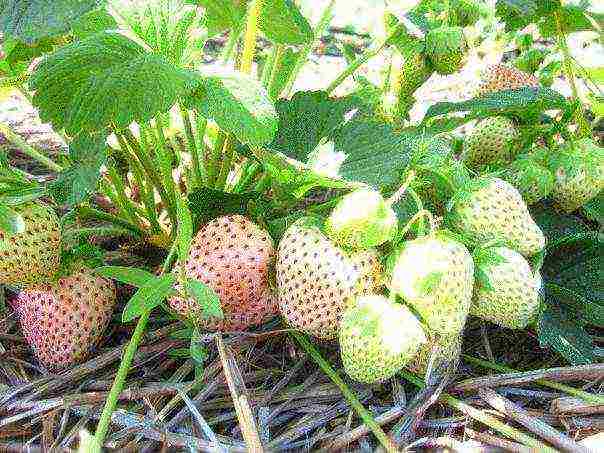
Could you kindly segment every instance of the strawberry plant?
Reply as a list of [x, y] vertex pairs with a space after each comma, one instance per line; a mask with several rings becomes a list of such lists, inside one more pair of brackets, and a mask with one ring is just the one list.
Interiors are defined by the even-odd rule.
[[[377, 385], [402, 374], [415, 384], [420, 374], [429, 382], [441, 369], [453, 369], [465, 353], [463, 339], [472, 324], [527, 332], [573, 365], [597, 362], [594, 328], [603, 327], [600, 271], [604, 153], [601, 141], [601, 94], [589, 84], [589, 73], [569, 54], [568, 33], [598, 27], [587, 8], [551, 0], [497, 0], [495, 9], [474, 0], [420, 1], [405, 11], [385, 9], [382, 34], [359, 52], [345, 45], [346, 64], [313, 91], [297, 89], [308, 63], [333, 19], [335, 0], [325, 2], [314, 21], [300, 2], [285, 0], [22, 1], [0, 0], [0, 88], [20, 93], [65, 142], [65, 151], [51, 156], [28, 144], [6, 124], [0, 123], [1, 136], [51, 176], [44, 178], [14, 164], [9, 146], [0, 154], [0, 277], [27, 342], [43, 367], [54, 372], [86, 361], [102, 340], [116, 307], [122, 310], [120, 332], [133, 326], [87, 451], [101, 451], [147, 327], [158, 319], [178, 320], [185, 327], [176, 333], [189, 347], [170, 351], [173, 358], [186, 357], [200, 378], [214, 351], [204, 340], [214, 338], [231, 393], [236, 380], [221, 336], [233, 333], [277, 337], [287, 331], [333, 380], [387, 451], [395, 451], [390, 440], [314, 345], [336, 340], [343, 370], [352, 380]], [[512, 62], [482, 65], [479, 83], [465, 100], [433, 102], [418, 116], [425, 90], [433, 80], [450, 80], [474, 62], [490, 26], [519, 51]], [[551, 45], [541, 51], [525, 28], [532, 24]], [[540, 445], [496, 423], [498, 430], [531, 448]], [[570, 92], [564, 94], [544, 79], [563, 74]], [[367, 62], [384, 61], [376, 77], [360, 75]], [[116, 290], [130, 287], [135, 291], [122, 302]], [[448, 395], [447, 403], [458, 410], [464, 404]], [[242, 437], [249, 442], [250, 411]], [[234, 409], [241, 420], [242, 403], [238, 398]], [[123, 261], [131, 250], [137, 265]]]

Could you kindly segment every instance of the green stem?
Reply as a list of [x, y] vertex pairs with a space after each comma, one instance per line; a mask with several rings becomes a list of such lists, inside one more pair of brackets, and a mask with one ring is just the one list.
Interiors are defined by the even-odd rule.
[[233, 54], [233, 51], [236, 46], [241, 34], [241, 30], [237, 28], [233, 28], [230, 33], [227, 41], [223, 50], [220, 59], [224, 62], [222, 63], [227, 63], [231, 58]]
[[258, 162], [252, 161], [246, 161], [244, 169], [242, 171], [242, 175], [235, 185], [232, 190], [233, 193], [241, 193], [245, 191], [256, 176], [261, 172], [262, 166]]
[[114, 165], [108, 164], [108, 177], [115, 190], [115, 194], [117, 198], [117, 202], [116, 206], [122, 215], [132, 223], [136, 225], [140, 225], [140, 223], [136, 213], [136, 209], [132, 201], [128, 197], [126, 193], [124, 184], [121, 177], [115, 168]]
[[[157, 158], [164, 186], [171, 200], [176, 200], [176, 187], [172, 172], [172, 167], [173, 153], [169, 148], [166, 141], [161, 120], [156, 118], [154, 131], [152, 126], [144, 127], [141, 131], [148, 141], [150, 139], [155, 146]], [[177, 225], [173, 224], [172, 227], [173, 233], [175, 230]]]
[[248, 7], [245, 32], [244, 37], [244, 43], [241, 60], [240, 70], [242, 73], [249, 74], [251, 73], [252, 65], [256, 47], [256, 41], [258, 30], [260, 17], [264, 1], [265, 0], [251, 0]]
[[396, 27], [387, 37], [383, 42], [373, 49], [369, 49], [366, 51], [343, 71], [326, 89], [327, 93], [330, 94], [343, 82], [350, 76], [361, 66], [374, 57], [387, 47], [388, 43], [396, 34], [400, 33], [400, 27]]
[[325, 8], [317, 25], [314, 30], [313, 39], [304, 45], [304, 46], [299, 53], [292, 71], [288, 78], [284, 92], [288, 96], [290, 95], [296, 80], [302, 68], [308, 59], [308, 57], [313, 49], [321, 39], [333, 17], [333, 9], [335, 4], [335, 0], [331, 0]]
[[[538, 440], [531, 437], [500, 421], [500, 420], [484, 411], [475, 408], [443, 392], [439, 398], [442, 401], [466, 415], [503, 434], [508, 437], [524, 444], [532, 449], [531, 451], [547, 453], [555, 453], [556, 451]], [[419, 388], [423, 388], [425, 386], [422, 380], [408, 371], [404, 370], [400, 374], [407, 380]]]
[[279, 98], [280, 93], [274, 93], [278, 79], [278, 76], [285, 52], [285, 46], [281, 44], [275, 46], [275, 51], [270, 78], [267, 89], [269, 95], [273, 101]]
[[216, 182], [215, 188], [219, 190], [223, 190], [226, 184], [227, 179], [234, 161], [235, 155], [235, 149], [232, 136], [228, 135], [225, 141], [224, 150], [224, 155], [222, 164], [221, 169]]
[[573, 98], [578, 101], [579, 108], [575, 114], [575, 119], [577, 122], [578, 129], [577, 131], [581, 137], [587, 136], [591, 135], [591, 127], [585, 118], [583, 105], [579, 98], [579, 94], [572, 65], [572, 57], [570, 53], [562, 23], [562, 19], [559, 11], [555, 11], [554, 13], [558, 43], [563, 55], [563, 68], [564, 72], [572, 91]]
[[130, 148], [142, 166], [157, 191], [165, 206], [171, 221], [174, 226], [177, 222], [175, 203], [175, 199], [170, 199], [163, 185], [160, 177], [156, 170], [151, 163], [151, 156], [145, 156], [137, 140], [129, 129], [127, 128], [119, 132], [115, 132], [116, 136], [125, 138]]
[[201, 163], [199, 157], [196, 141], [193, 132], [193, 130], [189, 113], [181, 103], [179, 106], [181, 115], [185, 128], [185, 135], [187, 139], [189, 152], [191, 156], [193, 173], [193, 187], [203, 187], [203, 177], [201, 169]]
[[390, 439], [366, 408], [361, 403], [353, 392], [349, 388], [344, 381], [331, 366], [322, 356], [318, 350], [310, 343], [306, 336], [297, 331], [293, 331], [289, 334], [294, 337], [303, 348], [313, 359], [320, 367], [323, 371], [338, 387], [351, 406], [357, 413], [363, 421], [371, 430], [383, 447], [389, 452], [396, 452], [397, 450]]
[[227, 135], [224, 131], [220, 130], [216, 139], [207, 167], [207, 184], [209, 187], [213, 187], [218, 177], [219, 169], [223, 154], [223, 149], [227, 136]]
[[[604, 397], [597, 395], [563, 384], [556, 382], [541, 379], [535, 382], [543, 386], [558, 390], [567, 394], [573, 396], [591, 404], [604, 404]], [[466, 355], [462, 357], [467, 361], [473, 364], [504, 373], [513, 373], [518, 371], [511, 368], [474, 357]]]
[[204, 181], [207, 180], [207, 166], [208, 150], [205, 141], [205, 136], [208, 122], [207, 118], [199, 114], [195, 113], [195, 122], [196, 130], [195, 135], [198, 153], [202, 153], [199, 157], [200, 161], [200, 170], [202, 174]]
[[263, 67], [261, 77], [260, 79], [263, 86], [267, 88], [272, 75], [277, 52], [278, 52], [279, 45], [274, 45], [270, 54], [266, 60]]
[[160, 225], [155, 204], [153, 187], [147, 187], [145, 179], [143, 175], [143, 170], [140, 164], [135, 159], [131, 163], [132, 174], [141, 193], [141, 197], [144, 205], [148, 220], [149, 220], [153, 234], [158, 234], [162, 233], [162, 229]]
[[53, 171], [57, 172], [61, 172], [64, 168], [42, 154], [22, 139], [19, 135], [14, 132], [4, 123], [0, 123], [0, 133], [5, 136], [7, 140], [13, 144], [24, 154]]
[[107, 433], [110, 425], [112, 414], [117, 404], [118, 398], [122, 390], [129, 370], [140, 342], [142, 338], [152, 310], [145, 310], [138, 320], [136, 327], [129, 343], [124, 352], [120, 365], [106, 401], [98, 423], [95, 435], [96, 444], [93, 448], [93, 453], [100, 453]]

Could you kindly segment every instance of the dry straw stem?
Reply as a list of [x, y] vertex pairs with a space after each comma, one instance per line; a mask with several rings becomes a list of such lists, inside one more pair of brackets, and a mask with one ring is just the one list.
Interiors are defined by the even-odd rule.
[[570, 367], [563, 367], [522, 372], [501, 374], [496, 376], [488, 376], [464, 380], [454, 385], [450, 388], [451, 392], [460, 392], [476, 390], [482, 388], [529, 383], [544, 379], [555, 381], [569, 381], [598, 379], [604, 377], [604, 364], [595, 364], [591, 365], [586, 365]]
[[223, 367], [224, 376], [229, 388], [244, 440], [250, 453], [262, 453], [264, 450], [261, 443], [256, 422], [252, 412], [244, 382], [235, 360], [232, 354], [224, 344], [222, 338], [219, 333], [216, 337], [217, 348]]
[[396, 452], [397, 450], [392, 441], [386, 434], [378, 423], [362, 404], [359, 400], [342, 379], [331, 366], [322, 356], [318, 350], [310, 343], [306, 336], [296, 331], [289, 332], [321, 368], [328, 377], [337, 385], [344, 396], [360, 417], [371, 430], [383, 447], [389, 452]]
[[530, 448], [526, 447], [521, 444], [497, 437], [488, 433], [484, 432], [478, 432], [468, 428], [464, 429], [464, 434], [470, 438], [478, 441], [484, 444], [503, 449], [512, 453], [531, 453], [532, 451]]
[[[528, 447], [530, 447], [532, 452], [549, 453], [555, 453], [556, 450], [535, 439], [500, 421], [500, 420], [484, 411], [475, 408], [447, 394], [443, 393], [439, 399], [443, 402], [456, 409], [472, 419], [476, 420], [518, 442], [522, 443]], [[400, 373], [407, 380], [420, 388], [424, 387], [423, 381], [415, 375], [405, 370]]]
[[502, 397], [493, 390], [488, 388], [479, 390], [479, 396], [493, 408], [509, 417], [529, 430], [558, 448], [562, 451], [566, 452], [589, 453], [589, 450], [581, 446], [565, 435], [559, 432], [546, 423], [532, 416], [525, 410], [506, 398]]
[[552, 401], [551, 406], [551, 412], [557, 415], [563, 416], [576, 415], [589, 415], [604, 414], [604, 402], [600, 404], [591, 403], [587, 403], [580, 399], [571, 397], [561, 397]]

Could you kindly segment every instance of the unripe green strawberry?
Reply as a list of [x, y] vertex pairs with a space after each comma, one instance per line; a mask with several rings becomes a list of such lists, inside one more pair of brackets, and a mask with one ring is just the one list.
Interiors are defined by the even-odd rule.
[[426, 52], [437, 73], [445, 75], [454, 73], [463, 67], [466, 61], [467, 51], [467, 43], [461, 27], [456, 27], [442, 26], [428, 32], [426, 36]]
[[517, 252], [506, 247], [493, 247], [479, 250], [475, 253], [476, 277], [477, 275], [473, 301], [470, 312], [473, 315], [501, 326], [513, 329], [524, 329], [534, 317], [540, 305], [538, 281], [525, 258]]
[[392, 67], [390, 75], [390, 83], [391, 89], [384, 97], [382, 105], [384, 113], [387, 118], [400, 119], [408, 118], [409, 111], [415, 103], [414, 93], [428, 80], [434, 71], [433, 67], [429, 60], [426, 56], [423, 48], [419, 47], [411, 47], [399, 49], [402, 54], [393, 56]]
[[395, 375], [413, 358], [421, 344], [425, 342], [426, 338], [420, 323], [407, 307], [388, 301], [385, 297], [377, 295], [369, 295], [358, 297], [354, 304], [345, 310], [340, 326], [339, 339], [341, 356], [345, 371], [351, 378], [364, 383], [373, 383], [383, 381]]
[[475, 128], [467, 136], [464, 142], [464, 151], [463, 158], [469, 167], [474, 168], [479, 168], [486, 165], [499, 164], [511, 162], [514, 158], [516, 153], [516, 142], [518, 138], [518, 132], [514, 124], [510, 119], [500, 116], [496, 116], [483, 119], [477, 123]]
[[344, 310], [356, 296], [375, 292], [381, 281], [381, 268], [377, 254], [373, 249], [349, 253], [339, 248], [324, 235], [317, 219], [307, 217], [298, 220], [287, 229], [279, 244], [276, 267], [278, 291], [279, 308], [284, 319], [292, 326], [319, 338], [330, 339], [336, 337], [339, 323]]
[[37, 202], [31, 202], [12, 208], [23, 217], [25, 229], [22, 233], [10, 235], [0, 230], [0, 283], [18, 285], [26, 285], [46, 281], [55, 275], [59, 268], [61, 249], [61, 231], [58, 217], [53, 210], [49, 207]]
[[444, 335], [434, 334], [429, 334], [427, 342], [422, 345], [413, 359], [406, 368], [419, 375], [425, 375], [428, 371], [441, 370], [451, 362], [459, 360], [463, 338], [461, 331]]
[[549, 196], [554, 187], [554, 177], [552, 172], [535, 160], [529, 156], [520, 158], [513, 162], [504, 172], [501, 177], [515, 187], [519, 191], [527, 205], [532, 205]]
[[437, 233], [406, 242], [398, 254], [393, 268], [390, 288], [393, 293], [403, 298], [420, 316], [430, 331], [442, 334], [459, 333], [463, 328], [470, 308], [474, 275], [474, 268], [472, 258], [465, 246], [452, 238], [444, 232]]
[[171, 298], [168, 304], [182, 315], [192, 319], [203, 328], [216, 331], [236, 331], [260, 324], [277, 313], [276, 301], [269, 285], [269, 275], [275, 256], [275, 251], [270, 236], [257, 225], [241, 215], [229, 215], [214, 219], [198, 231], [192, 243], [187, 261], [185, 263], [185, 274], [187, 278], [198, 280], [212, 288], [219, 297], [224, 319], [203, 317], [198, 302], [193, 299]]
[[339, 246], [357, 250], [375, 247], [391, 240], [396, 233], [398, 225], [396, 214], [392, 208], [378, 191], [370, 189], [358, 189], [344, 196], [333, 210], [325, 224], [325, 230], [329, 238]]
[[555, 177], [555, 183], [552, 195], [554, 201], [564, 212], [571, 213], [598, 195], [600, 191], [604, 189], [604, 148], [598, 146], [590, 139], [583, 139], [573, 143], [568, 142], [556, 153], [551, 154], [548, 164]]
[[93, 347], [97, 344], [109, 322], [116, 300], [114, 282], [97, 276], [89, 270], [81, 268], [69, 276], [50, 283], [34, 285], [21, 292], [11, 302], [19, 318], [24, 335], [40, 362], [50, 370], [57, 370], [81, 361], [87, 357]]
[[534, 76], [518, 69], [501, 64], [497, 64], [488, 67], [483, 74], [481, 83], [478, 90], [481, 95], [492, 93], [505, 90], [518, 89], [526, 87], [535, 88], [539, 87], [539, 80]]
[[490, 177], [482, 177], [474, 180], [465, 187], [459, 190], [450, 201], [450, 221], [452, 225], [458, 232], [479, 245], [494, 241], [502, 243], [526, 256], [531, 256], [542, 250], [545, 245], [545, 238], [541, 230], [531, 217], [526, 204], [518, 191], [510, 184], [502, 179]]

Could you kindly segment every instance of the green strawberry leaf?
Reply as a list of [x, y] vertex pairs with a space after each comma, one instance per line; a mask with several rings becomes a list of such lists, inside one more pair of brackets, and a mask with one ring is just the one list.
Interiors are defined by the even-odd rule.
[[232, 28], [236, 30], [240, 29], [242, 25], [246, 10], [246, 2], [237, 0], [186, 0], [186, 3], [202, 6], [205, 10], [205, 24], [208, 30], [209, 36], [214, 36], [228, 29]]
[[113, 279], [126, 284], [138, 287], [142, 287], [157, 280], [157, 277], [145, 270], [135, 268], [118, 266], [103, 266], [94, 270], [99, 275], [104, 277]]
[[137, 318], [146, 312], [152, 310], [159, 305], [168, 297], [175, 293], [173, 286], [175, 282], [175, 276], [172, 274], [167, 274], [149, 281], [139, 288], [125, 306], [122, 315], [122, 323], [129, 322]]
[[594, 347], [592, 337], [584, 330], [584, 324], [580, 319], [581, 314], [576, 307], [577, 300], [572, 293], [558, 288], [554, 285], [546, 285], [545, 294], [546, 309], [541, 313], [538, 326], [539, 340], [541, 345], [550, 347], [567, 359], [573, 365], [589, 364], [594, 362]]
[[3, 204], [0, 204], [0, 229], [9, 235], [20, 234], [25, 231], [25, 224], [22, 216], [18, 214], [9, 207]]
[[483, 117], [507, 114], [513, 114], [519, 112], [543, 112], [549, 110], [565, 110], [569, 108], [569, 102], [559, 93], [549, 88], [532, 88], [527, 87], [511, 90], [505, 90], [480, 96], [466, 101], [456, 102], [440, 102], [429, 107], [425, 119], [457, 112], [473, 112]]
[[494, 291], [494, 288], [490, 281], [490, 280], [483, 268], [476, 266], [474, 275], [475, 277], [476, 285], [481, 287], [488, 291]]
[[179, 259], [183, 262], [187, 259], [192, 241], [193, 237], [193, 223], [191, 213], [187, 204], [181, 197], [177, 197], [177, 216], [178, 220], [177, 231], [177, 239], [179, 254], [178, 253]]
[[298, 60], [299, 53], [288, 47], [283, 50], [283, 55], [278, 66], [273, 65], [270, 78], [269, 91], [269, 97], [274, 100], [279, 98], [280, 94], [285, 88], [291, 74]]
[[28, 44], [32, 44], [43, 38], [61, 35], [69, 31], [71, 25], [83, 15], [101, 5], [104, 1], [98, 0], [0, 0], [0, 31], [5, 36], [14, 37]]
[[106, 163], [106, 153], [105, 132], [93, 136], [82, 132], [69, 144], [69, 155], [71, 162], [71, 166], [59, 173], [56, 180], [48, 184], [48, 191], [57, 203], [61, 205], [66, 204], [70, 207], [83, 201], [96, 191], [100, 174], [100, 167]]
[[578, 232], [554, 239], [548, 246], [546, 259], [541, 270], [545, 288], [544, 309], [539, 320], [539, 337], [542, 344], [548, 345], [565, 357], [572, 364], [592, 363], [594, 359], [594, 349], [591, 338], [585, 329], [587, 323], [602, 327], [602, 314], [604, 310], [604, 285], [601, 278], [601, 258], [604, 252], [604, 239], [596, 232]]
[[278, 130], [270, 148], [302, 162], [306, 162], [309, 155], [323, 139], [329, 137], [339, 127], [345, 123], [348, 114], [361, 106], [351, 98], [330, 98], [328, 94], [322, 91], [297, 92], [291, 99], [280, 99], [276, 104], [279, 120]]
[[545, 200], [529, 207], [531, 216], [542, 230], [547, 239], [547, 243], [551, 244], [565, 237], [588, 232], [589, 228], [582, 219], [574, 215], [561, 215], [549, 200]]
[[206, 319], [214, 317], [221, 319], [225, 318], [222, 310], [220, 300], [217, 294], [209, 287], [203, 283], [197, 280], [187, 280], [186, 285], [187, 293], [193, 297], [198, 303], [201, 309], [202, 316]]
[[81, 131], [101, 131], [112, 125], [121, 130], [134, 121], [146, 122], [160, 112], [166, 112], [172, 107], [179, 97], [193, 90], [199, 84], [199, 77], [195, 72], [175, 67], [159, 56], [148, 52], [132, 40], [116, 32], [105, 31], [67, 45], [46, 57], [37, 68], [30, 79], [30, 86], [35, 91], [34, 104], [39, 109], [42, 120], [52, 123], [57, 130], [63, 128], [71, 135], [76, 135]]
[[313, 33], [309, 23], [292, 0], [273, 0], [263, 2], [260, 27], [265, 36], [274, 43], [286, 45], [297, 45], [306, 44], [312, 41], [313, 37]]
[[[560, 25], [561, 30], [566, 34], [582, 31], [594, 31], [599, 32], [599, 28], [594, 24], [601, 24], [604, 19], [604, 14], [589, 11], [590, 2], [582, 2], [579, 4], [567, 4], [562, 6], [558, 9]], [[548, 19], [544, 18], [538, 24], [541, 36], [545, 38], [551, 38], [558, 35], [558, 26], [555, 20]]]
[[553, 12], [560, 9], [561, 5], [560, 0], [497, 0], [496, 5], [496, 14], [505, 24], [505, 31], [512, 31], [519, 30], [530, 24], [538, 22], [542, 19], [551, 21], [555, 20], [552, 15]]
[[197, 108], [204, 115], [214, 120], [222, 130], [231, 133], [242, 143], [257, 147], [265, 145], [272, 141], [277, 130], [278, 122], [277, 113], [264, 88], [258, 81], [242, 73], [234, 72], [226, 74], [200, 78], [201, 89], [188, 99], [189, 106]]
[[77, 39], [82, 40], [101, 31], [117, 29], [118, 25], [114, 17], [102, 8], [90, 11], [78, 18], [72, 25], [72, 33]]
[[583, 206], [583, 210], [587, 218], [593, 221], [598, 223], [601, 228], [604, 224], [604, 191], [601, 191], [598, 196], [597, 196]]

